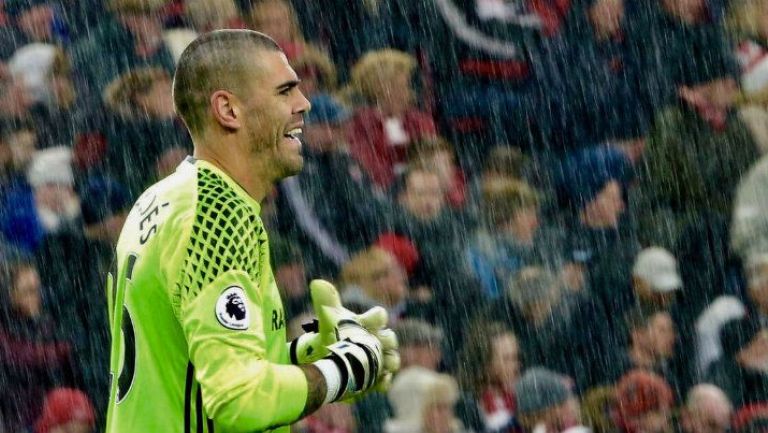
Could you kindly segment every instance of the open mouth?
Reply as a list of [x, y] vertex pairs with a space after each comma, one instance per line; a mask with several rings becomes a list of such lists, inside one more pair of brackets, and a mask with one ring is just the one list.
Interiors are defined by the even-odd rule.
[[300, 128], [295, 128], [291, 130], [284, 134], [284, 137], [294, 140], [295, 140], [300, 143], [300, 138], [299, 138], [302, 133], [302, 129]]

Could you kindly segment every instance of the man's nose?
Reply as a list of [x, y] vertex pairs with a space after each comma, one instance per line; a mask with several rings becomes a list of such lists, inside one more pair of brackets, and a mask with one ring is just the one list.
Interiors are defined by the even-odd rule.
[[297, 109], [294, 111], [297, 113], [304, 113], [308, 112], [311, 108], [311, 104], [310, 102], [301, 91], [298, 92], [299, 96], [299, 100], [297, 104]]

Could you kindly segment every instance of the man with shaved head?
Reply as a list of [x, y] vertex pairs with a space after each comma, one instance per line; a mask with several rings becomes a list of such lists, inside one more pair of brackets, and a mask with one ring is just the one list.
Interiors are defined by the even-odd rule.
[[172, 174], [144, 191], [130, 212], [117, 245], [117, 274], [108, 280], [112, 343], [110, 370], [112, 377], [106, 432], [110, 433], [183, 432], [290, 432], [288, 425], [328, 403], [348, 399], [383, 386], [399, 362], [394, 337], [385, 338], [386, 311], [380, 310], [357, 316], [342, 307], [334, 287], [326, 282], [313, 281], [312, 296], [318, 316], [318, 332], [309, 332], [290, 343], [286, 343], [286, 317], [270, 264], [269, 241], [260, 216], [260, 204], [279, 179], [299, 173], [303, 165], [299, 135], [310, 104], [298, 88], [299, 80], [278, 45], [264, 34], [247, 30], [221, 30], [202, 35], [185, 49], [178, 64], [173, 83], [174, 104], [194, 140], [194, 156], [187, 157]]
[[686, 404], [681, 413], [681, 427], [685, 433], [726, 433], [730, 428], [733, 411], [733, 407], [731, 402], [722, 390], [716, 386], [711, 384], [699, 384], [691, 389], [688, 393]]

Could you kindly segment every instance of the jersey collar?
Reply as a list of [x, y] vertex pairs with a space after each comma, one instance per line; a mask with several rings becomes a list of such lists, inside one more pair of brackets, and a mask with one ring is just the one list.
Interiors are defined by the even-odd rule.
[[187, 164], [201, 168], [201, 167], [212, 171], [218, 175], [242, 198], [255, 209], [257, 214], [260, 214], [261, 204], [251, 197], [244, 188], [237, 183], [229, 174], [207, 161], [190, 156], [187, 156], [182, 164]]

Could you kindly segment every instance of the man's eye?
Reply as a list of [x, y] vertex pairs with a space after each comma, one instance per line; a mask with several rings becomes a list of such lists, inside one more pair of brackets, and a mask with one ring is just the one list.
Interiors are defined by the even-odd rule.
[[279, 95], [288, 96], [291, 92], [292, 88], [287, 88], [279, 92], [281, 94]]

